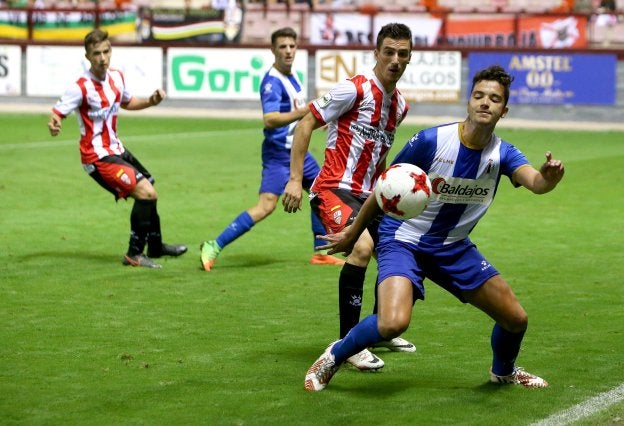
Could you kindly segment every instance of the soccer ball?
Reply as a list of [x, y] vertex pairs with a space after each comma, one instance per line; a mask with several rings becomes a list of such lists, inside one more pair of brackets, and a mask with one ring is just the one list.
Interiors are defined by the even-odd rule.
[[377, 202], [384, 213], [397, 219], [404, 220], [414, 218], [423, 212], [426, 207], [432, 192], [431, 183], [426, 173], [421, 169], [415, 165], [407, 163], [399, 163], [391, 166], [381, 174], [374, 188], [374, 194]]

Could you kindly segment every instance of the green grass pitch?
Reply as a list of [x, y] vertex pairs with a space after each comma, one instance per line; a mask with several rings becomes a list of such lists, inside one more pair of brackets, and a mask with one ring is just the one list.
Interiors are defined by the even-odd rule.
[[[289, 215], [279, 210], [223, 251], [211, 273], [200, 271], [199, 243], [216, 236], [236, 215], [256, 202], [260, 173], [261, 121], [199, 118], [154, 118], [123, 112], [119, 130], [126, 145], [155, 175], [164, 240], [189, 245], [189, 252], [180, 258], [164, 260], [162, 270], [123, 267], [120, 262], [127, 245], [131, 202], [117, 202], [86, 175], [80, 165], [75, 117], [66, 119], [60, 137], [50, 138], [46, 129], [47, 115], [0, 114], [0, 171], [0, 424], [133, 424], [304, 425], [409, 424], [528, 425], [624, 384], [624, 284], [623, 227], [624, 133], [501, 129], [496, 133], [518, 146], [535, 165], [542, 163], [546, 149], [566, 163], [565, 179], [553, 193], [538, 197], [503, 180], [495, 203], [473, 233], [473, 240], [509, 281], [529, 314], [530, 323], [518, 364], [546, 378], [552, 385], [544, 391], [489, 385], [491, 320], [428, 282], [426, 300], [416, 304], [412, 325], [403, 336], [417, 344], [417, 354], [377, 352], [387, 364], [380, 373], [366, 374], [344, 366], [324, 392], [309, 394], [302, 389], [305, 371], [338, 332], [337, 295], [338, 267], [308, 265], [312, 247], [308, 204], [299, 214]], [[624, 404], [620, 402], [583, 420], [581, 424], [614, 424], [623, 421]], [[376, 264], [371, 264], [367, 277], [363, 314], [371, 312]], [[397, 135], [394, 152], [423, 125], [404, 125]], [[318, 130], [311, 145], [314, 156], [322, 159], [324, 134]]]

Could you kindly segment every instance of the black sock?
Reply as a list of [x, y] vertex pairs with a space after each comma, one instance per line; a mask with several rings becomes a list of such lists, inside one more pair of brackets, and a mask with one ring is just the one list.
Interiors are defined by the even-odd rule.
[[365, 280], [366, 267], [360, 267], [345, 263], [342, 268], [339, 279], [339, 305], [340, 327], [340, 338], [343, 338], [349, 331], [353, 327], [359, 322], [363, 293], [364, 280]]
[[128, 252], [127, 251], [128, 256], [134, 256], [143, 253], [148, 233], [149, 233], [151, 225], [152, 212], [155, 206], [155, 201], [149, 200], [135, 200], [133, 208], [131, 212], [130, 220], [131, 228]]
[[162, 243], [161, 228], [159, 216], [157, 210], [157, 205], [155, 201], [151, 217], [150, 228], [147, 236], [148, 252], [149, 253], [158, 258], [162, 253]]

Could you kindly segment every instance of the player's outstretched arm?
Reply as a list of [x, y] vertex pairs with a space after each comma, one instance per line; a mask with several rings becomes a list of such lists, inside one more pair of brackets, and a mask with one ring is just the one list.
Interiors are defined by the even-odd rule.
[[62, 128], [62, 118], [57, 114], [53, 112], [52, 112], [49, 120], [47, 124], [50, 133], [53, 137], [58, 135], [60, 132]]
[[517, 170], [514, 177], [515, 181], [530, 190], [536, 194], [543, 194], [552, 191], [562, 179], [564, 175], [565, 169], [561, 160], [553, 159], [550, 151], [545, 153], [546, 159], [538, 171], [532, 167], [522, 167]]
[[140, 110], [155, 106], [161, 103], [166, 97], [165, 91], [161, 89], [156, 89], [149, 98], [142, 98], [134, 97], [126, 104], [121, 105], [123, 109], [130, 110]]
[[285, 212], [293, 213], [301, 209], [303, 170], [305, 156], [308, 150], [313, 130], [319, 126], [317, 120], [311, 112], [308, 112], [297, 124], [294, 131], [293, 142], [291, 150], [290, 171], [290, 176], [284, 191], [282, 198], [282, 204]]

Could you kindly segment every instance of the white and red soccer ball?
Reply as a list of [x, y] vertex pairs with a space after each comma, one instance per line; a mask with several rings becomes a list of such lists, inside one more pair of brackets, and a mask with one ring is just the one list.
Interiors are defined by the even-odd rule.
[[421, 214], [427, 206], [429, 200], [432, 193], [432, 188], [431, 183], [426, 173], [421, 169], [415, 165], [407, 163], [399, 163], [391, 166], [381, 174], [374, 188], [374, 195], [380, 208], [387, 214], [392, 217], [402, 220], [411, 219]]

